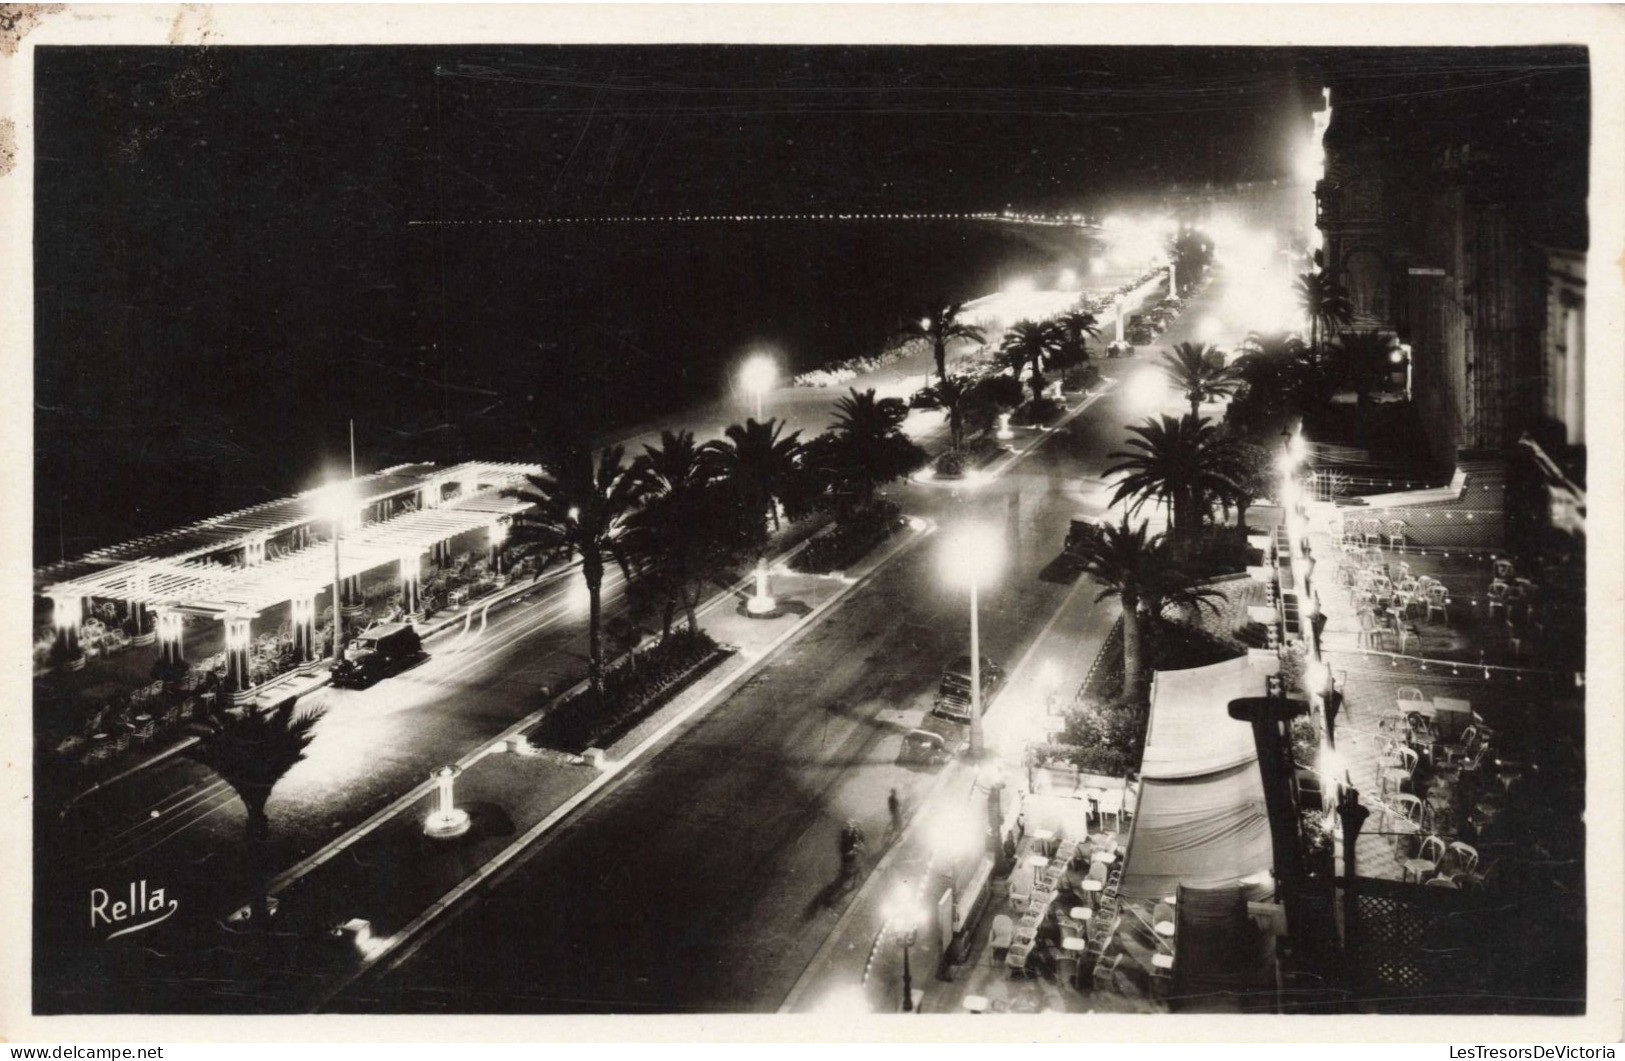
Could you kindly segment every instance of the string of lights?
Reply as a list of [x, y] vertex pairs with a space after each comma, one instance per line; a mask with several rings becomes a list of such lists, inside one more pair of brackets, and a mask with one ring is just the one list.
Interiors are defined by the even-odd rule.
[[637, 215], [599, 215], [551, 217], [429, 220], [411, 220], [408, 226], [472, 226], [661, 223], [730, 223], [798, 221], [957, 221], [996, 220], [1035, 223], [1027, 220], [1004, 217], [992, 212], [954, 213], [932, 212], [908, 212], [904, 213], [781, 213]]

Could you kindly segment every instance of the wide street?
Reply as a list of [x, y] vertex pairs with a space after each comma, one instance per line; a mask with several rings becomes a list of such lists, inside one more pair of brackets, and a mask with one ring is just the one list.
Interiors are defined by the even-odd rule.
[[[666, 740], [641, 768], [631, 771], [537, 845], [528, 857], [392, 972], [360, 985], [332, 1005], [337, 1010], [540, 1012], [750, 1011], [775, 1009], [831, 929], [849, 897], [837, 887], [837, 837], [844, 819], [859, 820], [878, 859], [888, 827], [887, 793], [895, 786], [906, 808], [923, 800], [935, 773], [896, 764], [901, 738], [928, 707], [943, 664], [966, 649], [968, 598], [944, 577], [938, 535], [892, 563], [811, 632], [793, 643], [733, 696]], [[1002, 478], [973, 490], [914, 484], [891, 491], [907, 513], [929, 517], [945, 529], [972, 519], [1003, 529], [1002, 572], [981, 599], [983, 652], [1008, 665], [1017, 661], [1069, 588], [1038, 576], [1059, 554], [1071, 514], [1101, 511], [1105, 498], [1097, 477], [1132, 414], [1116, 390], [1072, 421]], [[1144, 359], [1103, 365], [1111, 375], [1143, 369]], [[1076, 651], [1093, 655], [1098, 644], [1079, 644]]]

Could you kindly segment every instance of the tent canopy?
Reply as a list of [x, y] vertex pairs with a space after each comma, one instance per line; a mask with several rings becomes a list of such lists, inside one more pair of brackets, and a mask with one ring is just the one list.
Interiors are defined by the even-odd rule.
[[1263, 694], [1266, 676], [1244, 657], [1206, 667], [1159, 672], [1154, 676], [1139, 803], [1121, 890], [1128, 899], [1158, 899], [1175, 893], [1179, 887], [1222, 888], [1267, 875], [1273, 864], [1273, 850], [1251, 727], [1228, 716], [1229, 701]]

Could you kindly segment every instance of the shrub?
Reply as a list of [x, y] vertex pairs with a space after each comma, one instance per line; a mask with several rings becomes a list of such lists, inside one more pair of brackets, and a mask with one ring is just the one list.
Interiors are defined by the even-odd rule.
[[965, 455], [960, 449], [949, 449], [938, 456], [933, 463], [933, 469], [937, 479], [958, 479], [964, 475], [966, 460]]
[[1102, 701], [1086, 700], [1065, 712], [1065, 722], [1058, 742], [1045, 747], [1049, 758], [1067, 761], [1082, 771], [1116, 777], [1124, 776], [1139, 769], [1143, 753], [1148, 716], [1144, 708], [1120, 699]]
[[1063, 390], [1071, 392], [1078, 392], [1090, 390], [1100, 382], [1101, 376], [1098, 366], [1088, 363], [1082, 363], [1069, 368], [1063, 373], [1062, 382]]
[[648, 649], [632, 653], [605, 672], [601, 697], [588, 688], [565, 700], [548, 713], [531, 733], [531, 740], [543, 745], [577, 751], [620, 734], [651, 713], [703, 663], [718, 657], [719, 649], [715, 641], [702, 630], [678, 630]]
[[1046, 397], [1032, 400], [1022, 405], [1013, 412], [1010, 423], [1017, 426], [1032, 426], [1050, 424], [1064, 414], [1066, 408], [1054, 400]]
[[843, 570], [861, 558], [902, 525], [899, 508], [891, 502], [878, 502], [865, 509], [855, 512], [812, 540], [790, 560], [790, 567], [797, 572], [823, 574]]

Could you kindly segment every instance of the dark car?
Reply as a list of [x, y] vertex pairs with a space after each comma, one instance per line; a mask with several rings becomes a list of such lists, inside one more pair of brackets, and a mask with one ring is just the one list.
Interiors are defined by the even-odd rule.
[[[899, 761], [935, 765], [960, 754], [969, 746], [972, 696], [969, 656], [961, 656], [949, 664], [944, 670], [933, 705], [918, 728], [906, 734]], [[1005, 682], [1005, 673], [995, 662], [984, 657], [980, 668], [981, 708], [983, 715]]]
[[1072, 518], [1063, 551], [1070, 556], [1077, 556], [1087, 543], [1099, 540], [1106, 526], [1105, 522], [1092, 516], [1078, 515]]
[[332, 670], [332, 684], [341, 687], [360, 688], [396, 673], [426, 658], [419, 635], [410, 624], [386, 624], [369, 628], [350, 641], [345, 650], [343, 660]]

